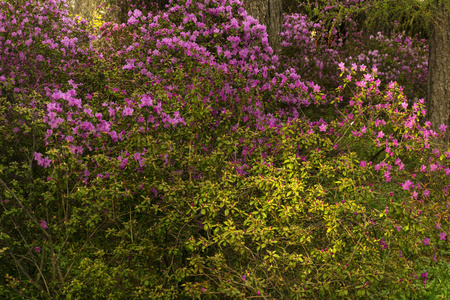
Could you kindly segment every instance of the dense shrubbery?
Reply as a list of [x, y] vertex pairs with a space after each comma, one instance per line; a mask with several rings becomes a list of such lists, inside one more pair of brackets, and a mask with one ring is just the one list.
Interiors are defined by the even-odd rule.
[[[415, 65], [426, 66], [424, 45], [412, 43], [410, 38], [377, 36], [368, 43], [357, 43], [359, 35], [353, 32], [343, 52], [340, 44], [315, 43], [323, 33], [321, 25], [310, 22], [305, 15], [286, 16], [284, 49], [276, 55], [268, 45], [265, 28], [247, 14], [239, 0], [181, 0], [165, 12], [144, 15], [137, 9], [130, 12], [127, 24], [105, 23], [94, 37], [87, 32], [87, 22], [70, 20], [60, 1], [35, 2], [18, 0], [11, 4], [0, 2], [1, 93], [0, 140], [1, 227], [0, 232], [0, 295], [7, 298], [132, 299], [251, 298], [274, 299], [375, 298], [416, 299], [448, 293], [443, 271], [448, 267], [448, 183], [450, 152], [433, 148], [433, 140], [443, 134], [431, 131], [425, 117], [423, 94], [426, 73]], [[395, 79], [407, 86], [408, 72], [397, 73], [409, 56], [417, 59], [410, 72], [422, 74], [407, 90], [409, 99]], [[391, 54], [401, 52], [398, 60]]]

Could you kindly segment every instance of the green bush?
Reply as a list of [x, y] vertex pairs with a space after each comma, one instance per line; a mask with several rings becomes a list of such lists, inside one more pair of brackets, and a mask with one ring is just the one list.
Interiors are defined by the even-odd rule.
[[[448, 183], [450, 153], [433, 148], [433, 141], [443, 134], [431, 131], [427, 122], [421, 122], [425, 114], [423, 100], [409, 101], [394, 81], [381, 90], [375, 73], [359, 65], [341, 66], [341, 83], [333, 99], [326, 98], [310, 83], [303, 83], [292, 69], [278, 74], [277, 59], [265, 48], [267, 41], [258, 26], [244, 14], [240, 2], [227, 2], [229, 10], [216, 1], [184, 1], [167, 12], [145, 18], [137, 11], [131, 12], [129, 25], [104, 24], [104, 37], [84, 46], [78, 67], [73, 67], [70, 80], [55, 78], [47, 88], [37, 89], [22, 85], [27, 93], [16, 93], [13, 100], [1, 96], [0, 126], [2, 155], [0, 159], [0, 271], [0, 296], [10, 299], [86, 299], [233, 299], [237, 298], [286, 299], [429, 299], [448, 295], [448, 278], [443, 271], [448, 267]], [[186, 42], [190, 33], [200, 28], [207, 33], [212, 28], [225, 31], [213, 38], [224, 49], [255, 49], [255, 64], [266, 68], [267, 74], [258, 73], [236, 52], [233, 57], [235, 65], [227, 69], [224, 64], [232, 60], [217, 51], [217, 45], [207, 39], [199, 39], [196, 47]], [[238, 46], [225, 35], [243, 38]], [[335, 112], [319, 116], [319, 109]], [[240, 25], [231, 29], [235, 17]]]

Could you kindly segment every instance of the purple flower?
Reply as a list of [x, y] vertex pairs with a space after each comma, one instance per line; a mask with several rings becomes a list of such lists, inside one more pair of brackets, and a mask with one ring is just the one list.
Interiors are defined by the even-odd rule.
[[128, 158], [125, 158], [119, 165], [120, 168], [123, 169], [125, 168], [128, 162]]
[[323, 124], [319, 126], [319, 128], [321, 132], [325, 132], [327, 128], [327, 125], [325, 124]]
[[440, 235], [440, 240], [445, 240], [446, 239], [446, 235], [448, 235], [444, 232], [442, 232], [438, 235]]
[[421, 278], [425, 280], [426, 280], [428, 276], [428, 272], [423, 272], [425, 273], [421, 273]]
[[106, 132], [107, 134], [110, 130], [110, 123], [104, 120], [102, 120], [97, 126], [97, 131], [102, 132]]
[[389, 246], [385, 243], [384, 239], [381, 239], [379, 243], [379, 244], [381, 247], [381, 249], [387, 249], [388, 247]]
[[34, 152], [34, 158], [37, 162], [39, 166], [43, 166], [45, 168], [50, 167], [52, 160], [47, 156], [44, 158], [43, 158], [41, 153]]
[[71, 97], [67, 97], [68, 105], [71, 106], [75, 106], [79, 108], [81, 108], [81, 101], [82, 100]]
[[109, 133], [110, 137], [112, 138], [113, 142], [117, 142], [118, 140], [118, 136], [116, 131], [112, 131], [110, 132]]
[[390, 182], [392, 178], [391, 175], [390, 171], [386, 171], [383, 176], [385, 177], [385, 181], [388, 182]]
[[423, 238], [423, 244], [425, 245], [429, 245], [430, 238], [429, 240], [429, 238], [425, 238], [424, 240]]
[[447, 125], [443, 124], [441, 124], [439, 128], [441, 131], [441, 132], [445, 132], [447, 127]]
[[136, 153], [132, 156], [134, 157], [135, 161], [139, 161], [141, 159], [141, 155], [143, 154], [140, 153]]
[[134, 17], [137, 18], [141, 17], [142, 16], [142, 12], [140, 10], [136, 9], [135, 9], [133, 13]]
[[94, 125], [91, 122], [85, 121], [81, 124], [80, 128], [85, 131], [90, 132], [95, 130], [95, 129]]
[[405, 181], [402, 185], [402, 187], [404, 190], [408, 190], [413, 187], [414, 187], [414, 184], [409, 180]]
[[377, 138], [383, 138], [384, 136], [384, 132], [383, 131], [379, 131], [377, 135]]
[[52, 112], [47, 115], [47, 116], [49, 119], [49, 121], [47, 122], [50, 126], [52, 130], [53, 129], [58, 128], [59, 124], [60, 124], [65, 120], [60, 117], [56, 118], [56, 114]]
[[45, 220], [41, 220], [40, 226], [41, 224], [41, 226], [44, 230], [48, 228], [47, 223]]
[[111, 107], [109, 107], [108, 110], [110, 116], [114, 116], [115, 114], [115, 109]]
[[36, 253], [40, 253], [41, 252], [41, 248], [39, 247], [35, 247], [34, 249]]
[[135, 64], [134, 66], [135, 60], [136, 59], [126, 59], [127, 64], [125, 66], [124, 65], [122, 69], [127, 70], [134, 70], [135, 68]]
[[242, 277], [242, 281], [245, 282], [246, 282], [246, 276], [244, 274]]
[[138, 19], [137, 21], [136, 18], [133, 16], [131, 16], [128, 20], [128, 25], [133, 25], [138, 23]]
[[151, 97], [146, 95], [142, 95], [141, 101], [141, 105], [140, 103], [139, 108], [141, 108], [147, 106], [153, 106], [152, 98]]
[[122, 114], [124, 116], [132, 116], [132, 115], [134, 111], [134, 109], [127, 106], [127, 107], [124, 108]]

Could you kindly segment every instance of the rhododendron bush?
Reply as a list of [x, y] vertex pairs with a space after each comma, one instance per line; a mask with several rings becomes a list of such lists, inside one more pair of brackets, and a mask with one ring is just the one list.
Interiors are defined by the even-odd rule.
[[0, 175], [1, 224], [0, 231], [0, 296], [8, 298], [126, 299], [257, 298], [265, 299], [384, 298], [416, 298], [448, 292], [441, 270], [448, 267], [450, 151], [433, 146], [447, 128], [434, 133], [425, 118], [426, 113], [422, 90], [426, 75], [417, 81], [417, 95], [395, 82], [399, 65], [389, 62], [390, 43], [415, 57], [419, 66], [426, 66], [422, 46], [394, 37], [376, 36], [375, 49], [362, 49], [357, 59], [349, 57], [358, 51], [358, 38], [343, 51], [338, 44], [314, 44], [311, 29], [320, 37], [322, 28], [301, 15], [285, 16], [283, 49], [275, 54], [269, 45], [265, 27], [247, 13], [239, 0], [175, 0], [167, 10], [145, 14], [139, 9], [130, 10], [127, 23], [107, 22], [92, 35], [85, 20], [69, 18], [64, 1], [0, 1], [0, 124], [1, 138]]

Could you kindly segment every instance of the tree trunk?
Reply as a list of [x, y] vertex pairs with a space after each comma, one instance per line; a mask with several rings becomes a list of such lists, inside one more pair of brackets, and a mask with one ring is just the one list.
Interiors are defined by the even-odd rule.
[[427, 113], [431, 122], [433, 130], [440, 132], [441, 123], [447, 125], [447, 131], [444, 142], [447, 145], [450, 140], [450, 14], [442, 1], [436, 5], [435, 23], [434, 21], [429, 44], [428, 79], [427, 102]]
[[266, 26], [270, 46], [276, 51], [281, 48], [281, 38], [279, 34], [281, 31], [283, 18], [282, 13], [282, 0], [244, 0], [244, 7], [248, 13], [256, 19], [262, 24]]

